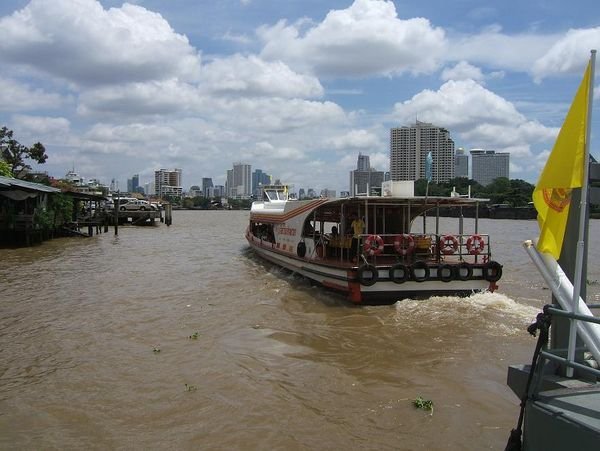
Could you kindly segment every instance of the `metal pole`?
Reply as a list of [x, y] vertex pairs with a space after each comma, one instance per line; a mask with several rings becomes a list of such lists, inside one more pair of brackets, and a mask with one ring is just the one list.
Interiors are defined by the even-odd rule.
[[[574, 290], [573, 285], [560, 266], [550, 255], [540, 253], [534, 246], [531, 240], [523, 242], [523, 246], [527, 252], [554, 295], [556, 299], [563, 309], [569, 312], [578, 313], [570, 309]], [[577, 323], [577, 330], [585, 344], [596, 360], [600, 359], [600, 325], [587, 322]], [[578, 303], [579, 311], [586, 315], [593, 316], [592, 312], [580, 297]]]
[[119, 198], [119, 191], [117, 191], [117, 202], [115, 203], [114, 210], [114, 215], [115, 227], [114, 232], [115, 230], [115, 236], [118, 235], [118, 231], [119, 213], [119, 203], [120, 205]]
[[[577, 241], [574, 283], [574, 288], [572, 302], [573, 313], [577, 314], [582, 281], [583, 262], [585, 241], [584, 243], [585, 230], [587, 219], [586, 211], [588, 192], [589, 144], [592, 116], [593, 93], [595, 69], [596, 50], [592, 50], [590, 61], [590, 73], [588, 89], [588, 108], [586, 120], [586, 125], [583, 164], [583, 178], [581, 191], [578, 242]], [[576, 343], [577, 320], [571, 318], [570, 323], [568, 353], [567, 359], [574, 362]], [[568, 377], [573, 377], [573, 369], [569, 367], [566, 373]]]

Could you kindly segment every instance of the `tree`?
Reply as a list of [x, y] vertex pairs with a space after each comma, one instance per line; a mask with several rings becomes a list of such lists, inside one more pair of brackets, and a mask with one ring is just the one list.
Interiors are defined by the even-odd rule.
[[47, 158], [44, 147], [39, 141], [30, 147], [26, 147], [13, 138], [13, 131], [3, 126], [0, 130], [0, 146], [2, 158], [9, 166], [12, 176], [19, 178], [25, 170], [31, 169], [31, 166], [24, 161], [28, 159], [40, 164], [46, 163]]
[[6, 162], [1, 159], [0, 160], [0, 176], [2, 176], [11, 177], [12, 175], [10, 167]]

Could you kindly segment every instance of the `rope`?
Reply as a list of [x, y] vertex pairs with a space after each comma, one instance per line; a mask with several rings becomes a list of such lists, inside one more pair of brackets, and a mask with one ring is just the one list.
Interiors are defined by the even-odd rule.
[[535, 337], [538, 330], [540, 331], [533, 357], [525, 391], [521, 399], [520, 408], [520, 412], [516, 429], [512, 429], [506, 446], [505, 451], [521, 451], [522, 447], [521, 437], [522, 435], [522, 426], [524, 418], [524, 414], [527, 401], [530, 397], [529, 392], [531, 384], [539, 359], [539, 355], [542, 348], [547, 346], [549, 338], [549, 330], [551, 323], [551, 314], [547, 312], [548, 304], [543, 308], [543, 312], [538, 314], [535, 322], [528, 326], [527, 330], [531, 335]]

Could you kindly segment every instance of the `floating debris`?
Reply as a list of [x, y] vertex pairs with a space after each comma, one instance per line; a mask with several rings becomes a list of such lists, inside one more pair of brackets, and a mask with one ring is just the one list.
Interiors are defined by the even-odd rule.
[[413, 401], [413, 405], [417, 408], [419, 408], [423, 410], [427, 410], [431, 412], [430, 415], [433, 415], [433, 401], [431, 400], [425, 399], [420, 396], [419, 396]]

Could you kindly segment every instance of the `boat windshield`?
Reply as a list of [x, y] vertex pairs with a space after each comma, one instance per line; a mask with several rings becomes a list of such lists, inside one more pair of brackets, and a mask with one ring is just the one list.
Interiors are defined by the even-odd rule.
[[287, 190], [283, 189], [266, 189], [265, 188], [264, 193], [265, 200], [272, 201], [283, 201], [287, 200], [288, 196], [287, 195]]

